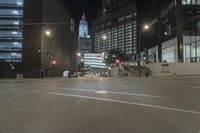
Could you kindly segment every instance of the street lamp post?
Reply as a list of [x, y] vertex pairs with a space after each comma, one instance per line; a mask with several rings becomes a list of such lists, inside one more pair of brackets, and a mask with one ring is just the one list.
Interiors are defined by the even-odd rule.
[[82, 68], [82, 63], [84, 63], [84, 59], [83, 58], [84, 56], [85, 55], [79, 52], [77, 54], [77, 71], [83, 71], [81, 70], [85, 68], [83, 66]]
[[140, 53], [141, 47], [141, 36], [143, 32], [149, 29], [149, 26], [147, 25], [145, 25], [142, 30], [141, 30], [139, 34], [138, 47], [138, 59], [139, 73], [139, 77], [141, 77], [141, 57]]
[[[51, 49], [50, 47], [51, 50], [50, 55], [50, 64], [51, 74], [52, 79], [54, 75], [53, 74], [53, 69], [56, 64], [56, 61], [54, 57], [53, 50], [53, 42], [51, 42], [51, 47], [50, 45]], [[46, 30], [45, 33], [45, 34], [47, 37], [51, 37], [52, 33], [50, 30]], [[47, 56], [49, 56], [48, 54]], [[49, 53], [49, 52], [48, 51], [48, 53]]]
[[[52, 65], [52, 58], [53, 54], [49, 52], [49, 49], [48, 51], [44, 51], [43, 48], [42, 44], [41, 46], [38, 46], [37, 51], [37, 52], [41, 54], [46, 55], [49, 57], [50, 57], [50, 68]], [[51, 31], [49, 30], [48, 30], [44, 31], [44, 33], [42, 34], [42, 38], [45, 37], [50, 37], [51, 35]], [[42, 68], [42, 63], [41, 66], [41, 75], [44, 79], [45, 78], [47, 73], [46, 74], [45, 68]], [[53, 49], [52, 46], [53, 47], [51, 43], [51, 50]]]

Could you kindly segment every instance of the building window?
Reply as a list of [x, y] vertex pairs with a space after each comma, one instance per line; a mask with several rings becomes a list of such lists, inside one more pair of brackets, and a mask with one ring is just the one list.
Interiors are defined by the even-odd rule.
[[199, 0], [195, 1], [197, 0], [182, 0], [182, 4], [185, 5], [200, 5], [200, 1]]
[[22, 47], [23, 27], [20, 26], [20, 21], [22, 21], [23, 17], [23, 7], [24, 1], [22, 0], [0, 0], [0, 19], [1, 17], [0, 24], [0, 39], [2, 39], [3, 41], [0, 40], [0, 60], [2, 60], [8, 62], [21, 62], [22, 60]]

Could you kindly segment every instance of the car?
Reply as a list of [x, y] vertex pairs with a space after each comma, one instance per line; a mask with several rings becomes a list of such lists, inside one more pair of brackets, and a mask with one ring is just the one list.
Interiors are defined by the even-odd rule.
[[99, 75], [101, 77], [108, 77], [108, 73], [106, 72], [100, 72]]
[[69, 78], [73, 78], [77, 77], [77, 76], [76, 72], [72, 71], [69, 71], [68, 76]]

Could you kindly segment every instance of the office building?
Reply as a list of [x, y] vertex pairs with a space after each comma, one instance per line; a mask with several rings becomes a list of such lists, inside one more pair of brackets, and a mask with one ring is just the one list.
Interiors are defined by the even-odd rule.
[[88, 23], [86, 19], [85, 13], [83, 13], [83, 14], [80, 21], [79, 28], [79, 38], [83, 38], [88, 36]]
[[84, 56], [84, 68], [85, 70], [89, 70], [94, 69], [92, 70], [97, 69], [104, 69], [106, 68], [105, 59], [105, 55], [104, 55], [97, 53], [85, 53]]
[[0, 3], [0, 59], [1, 61], [12, 62], [22, 62], [22, 43], [23, 35], [21, 30], [20, 29], [20, 22], [22, 22], [24, 13], [23, 14], [24, 2], [23, 0], [13, 0], [15, 1], [7, 0], [1, 0]]
[[93, 21], [92, 28], [92, 42], [93, 40], [95, 52], [108, 52], [113, 49], [117, 49], [121, 51], [126, 54], [130, 55], [132, 57], [136, 57], [137, 53], [137, 4], [135, 1], [131, 0], [122, 1], [120, 0], [103, 0], [103, 8], [102, 15], [97, 18]]
[[153, 16], [150, 14], [154, 14], [154, 18], [149, 18], [150, 26], [150, 33], [152, 33], [150, 36], [142, 38], [142, 49], [148, 49], [147, 57], [150, 62], [185, 62], [187, 63], [192, 62], [200, 62], [200, 16], [199, 18], [200, 12], [200, 1], [198, 0], [155, 0], [158, 6], [158, 7], [154, 9], [154, 12], [145, 12], [146, 16]]
[[[24, 0], [0, 0], [0, 12], [1, 16], [0, 25], [1, 38], [0, 43], [0, 55], [1, 63], [8, 64], [15, 66], [14, 70], [7, 67], [1, 70], [2, 75], [5, 77], [9, 76], [13, 76], [19, 73], [24, 75], [24, 77], [41, 77], [55, 75], [61, 75], [65, 69], [66, 70], [73, 69], [75, 64], [73, 61], [75, 57], [74, 52], [73, 54], [75, 44], [74, 41], [74, 34], [70, 30], [70, 21], [71, 17], [65, 6], [64, 0]], [[10, 65], [4, 65], [9, 67]]]
[[87, 22], [85, 14], [83, 12], [83, 14], [80, 21], [79, 28], [78, 44], [78, 52], [82, 54], [91, 52], [91, 39], [88, 33], [88, 22]]

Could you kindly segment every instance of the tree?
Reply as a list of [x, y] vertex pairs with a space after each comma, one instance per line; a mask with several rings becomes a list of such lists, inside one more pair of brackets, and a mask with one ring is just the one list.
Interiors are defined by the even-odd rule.
[[122, 52], [122, 50], [113, 49], [109, 51], [108, 54], [108, 58], [106, 60], [106, 64], [109, 66], [116, 63], [114, 62], [117, 60], [119, 60], [121, 62], [125, 62], [130, 60], [131, 58], [127, 55]]
[[78, 65], [78, 69], [79, 71], [83, 71], [84, 69], [84, 63], [82, 62], [81, 61]]

